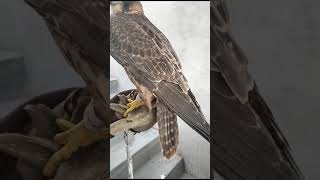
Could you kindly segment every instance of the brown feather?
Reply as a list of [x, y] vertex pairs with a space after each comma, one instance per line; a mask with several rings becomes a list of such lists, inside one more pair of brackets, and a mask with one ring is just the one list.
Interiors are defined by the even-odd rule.
[[178, 129], [177, 118], [176, 114], [160, 101], [158, 99], [157, 104], [157, 119], [159, 127], [160, 141], [160, 145], [163, 155], [166, 159], [170, 159], [176, 152], [179, 140], [178, 133]]

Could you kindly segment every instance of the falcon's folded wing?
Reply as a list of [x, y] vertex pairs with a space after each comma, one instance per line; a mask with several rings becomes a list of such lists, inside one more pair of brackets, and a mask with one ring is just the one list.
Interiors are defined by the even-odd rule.
[[247, 60], [244, 54], [231, 35], [229, 30], [229, 18], [226, 6], [224, 0], [212, 0], [211, 5], [211, 81], [212, 85], [211, 94], [211, 105], [213, 109], [213, 126], [215, 130], [213, 133], [214, 143], [213, 147], [214, 159], [214, 168], [223, 176], [227, 179], [234, 180], [281, 180], [300, 180], [304, 178], [292, 157], [289, 146], [284, 136], [276, 123], [270, 110], [259, 93], [255, 84], [247, 70]]

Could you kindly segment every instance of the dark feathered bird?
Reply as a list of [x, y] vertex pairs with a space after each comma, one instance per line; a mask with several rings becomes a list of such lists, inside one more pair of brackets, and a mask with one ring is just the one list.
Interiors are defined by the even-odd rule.
[[243, 52], [235, 41], [230, 32], [230, 18], [224, 0], [211, 0], [211, 27], [210, 25], [211, 36], [211, 102], [214, 131], [212, 135], [214, 139], [213, 145], [214, 167], [225, 179], [230, 180], [302, 180], [303, 176], [291, 155], [291, 151], [288, 143], [275, 121], [273, 116], [269, 108], [262, 97], [259, 93], [256, 85], [248, 72], [247, 66], [248, 62]]
[[[186, 79], [182, 73], [182, 69], [178, 58], [170, 43], [163, 33], [148, 20], [143, 11], [142, 4], [138, 1], [111, 1], [112, 12], [110, 26], [110, 50], [111, 54], [116, 61], [123, 66], [126, 72], [139, 91], [140, 96], [149, 109], [151, 109], [151, 102], [156, 99], [157, 113], [157, 119], [159, 126], [160, 142], [163, 153], [166, 158], [170, 158], [175, 153], [178, 142], [178, 134], [177, 115], [181, 117], [185, 122], [205, 138], [209, 141], [209, 137], [210, 129], [209, 125], [206, 121], [196, 100], [187, 83]], [[130, 106], [140, 106], [135, 104], [133, 102]]]

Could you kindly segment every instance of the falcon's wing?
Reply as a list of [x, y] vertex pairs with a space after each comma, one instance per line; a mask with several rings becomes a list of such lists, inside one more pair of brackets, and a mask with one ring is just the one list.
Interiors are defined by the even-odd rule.
[[134, 69], [144, 74], [151, 82], [168, 81], [180, 85], [182, 90], [187, 91], [188, 89], [185, 78], [181, 72], [181, 67], [179, 61], [167, 40], [157, 28], [151, 24], [148, 19], [143, 16], [134, 16], [126, 14], [121, 14], [111, 19], [111, 41], [110, 39], [111, 47], [111, 55], [122, 65], [130, 71], [130, 69]]
[[[230, 98], [235, 97], [244, 103], [248, 100], [248, 92], [253, 89], [254, 83], [249, 74], [247, 70], [247, 66], [248, 62], [242, 51], [238, 46], [229, 32], [229, 18], [227, 15], [227, 10], [222, 1], [218, 0], [211, 1], [211, 26], [210, 30], [211, 36], [211, 70], [223, 79], [223, 81], [227, 87], [214, 85], [213, 89], [214, 88], [221, 88], [216, 91], [221, 91], [225, 96]], [[229, 88], [232, 93], [227, 91]], [[222, 88], [228, 89], [226, 90], [222, 90]]]
[[247, 69], [247, 60], [243, 53], [230, 34], [229, 29], [229, 17], [224, 0], [212, 0], [211, 5], [211, 80], [212, 84], [211, 99], [213, 110], [214, 125], [215, 129], [213, 136], [215, 139], [213, 152], [215, 160], [214, 168], [226, 178], [234, 180], [241, 179], [245, 180], [258, 179], [262, 180], [267, 179], [298, 180], [303, 179], [299, 169], [292, 158], [289, 146], [284, 136], [277, 125], [270, 110], [258, 92], [257, 88], [250, 76]]
[[181, 66], [177, 57], [169, 42], [161, 32], [144, 16], [134, 16], [126, 14], [111, 16], [111, 25], [110, 48], [111, 54], [115, 60], [119, 62], [134, 79], [154, 93], [154, 95], [175, 112], [188, 124], [199, 133], [209, 141], [209, 126], [204, 117], [197, 102], [194, 97], [187, 84], [187, 82], [181, 71]]

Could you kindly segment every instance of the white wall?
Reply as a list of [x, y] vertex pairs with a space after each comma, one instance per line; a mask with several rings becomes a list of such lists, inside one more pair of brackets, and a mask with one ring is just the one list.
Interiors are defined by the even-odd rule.
[[[183, 71], [189, 82], [189, 84], [197, 99], [208, 121], [210, 120], [210, 78], [209, 70], [210, 66], [209, 60], [210, 56], [210, 31], [209, 27], [210, 23], [210, 14], [209, 1], [189, 2], [166, 2], [154, 1], [152, 2], [143, 2], [144, 10], [146, 15], [167, 37], [171, 43], [182, 63]], [[203, 178], [210, 178], [210, 144], [197, 134], [183, 122], [179, 120], [180, 141], [178, 153], [182, 155], [185, 161], [186, 169], [189, 173], [196, 177]], [[123, 69], [116, 61], [111, 58], [111, 77], [116, 77], [119, 81], [119, 90], [125, 90], [134, 87], [123, 70]]]

